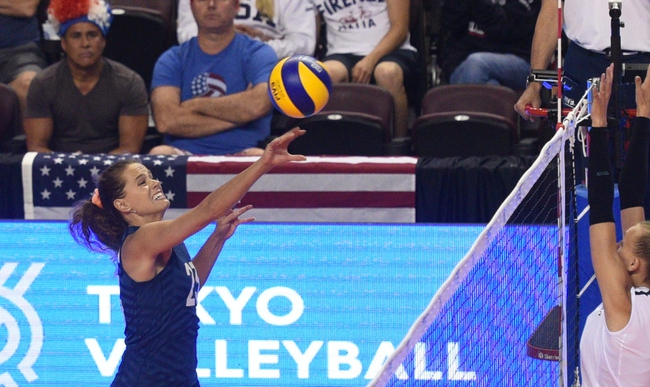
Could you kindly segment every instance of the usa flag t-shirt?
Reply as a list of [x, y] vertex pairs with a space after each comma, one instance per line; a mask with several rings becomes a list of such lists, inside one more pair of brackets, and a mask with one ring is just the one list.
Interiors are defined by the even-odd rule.
[[[266, 83], [273, 67], [277, 62], [277, 56], [269, 46], [238, 33], [232, 41], [221, 53], [213, 55], [207, 54], [201, 50], [196, 37], [178, 46], [172, 47], [159, 58], [154, 68], [152, 83], [152, 90], [161, 86], [172, 86], [181, 89], [181, 102], [194, 98], [206, 97], [216, 98], [245, 91], [249, 85], [255, 86], [261, 83]], [[233, 154], [250, 147], [255, 147], [270, 134], [271, 113], [269, 112], [266, 116], [226, 131], [199, 138], [185, 138], [169, 135], [165, 135], [165, 143], [190, 152], [196, 155], [216, 155]]]

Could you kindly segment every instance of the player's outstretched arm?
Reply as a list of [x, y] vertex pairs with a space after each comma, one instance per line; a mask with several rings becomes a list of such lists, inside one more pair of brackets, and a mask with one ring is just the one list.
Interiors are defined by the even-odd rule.
[[216, 226], [213, 232], [208, 238], [192, 261], [197, 271], [199, 278], [199, 285], [203, 286], [206, 282], [215, 263], [222, 250], [225, 243], [234, 233], [240, 224], [247, 223], [254, 221], [253, 217], [241, 218], [239, 217], [252, 208], [251, 204], [243, 207], [230, 210], [226, 215], [218, 219]]
[[590, 207], [590, 226], [589, 231], [592, 262], [601, 293], [604, 308], [607, 327], [612, 331], [618, 331], [627, 325], [631, 312], [631, 278], [623, 261], [619, 256], [617, 249], [615, 226], [612, 207], [614, 198], [614, 183], [610, 163], [607, 121], [607, 108], [611, 92], [613, 73], [613, 66], [609, 66], [600, 79], [599, 87], [593, 91], [592, 118], [593, 127], [590, 132], [590, 163], [588, 173], [588, 200]]
[[640, 222], [645, 221], [644, 200], [648, 169], [648, 158], [650, 114], [650, 65], [643, 83], [639, 76], [635, 77], [637, 113], [625, 158], [618, 185], [620, 197], [621, 211], [621, 224], [623, 232]]
[[142, 226], [137, 233], [138, 241], [129, 241], [129, 248], [138, 251], [140, 255], [155, 256], [161, 252], [166, 251], [179, 244], [192, 235], [204, 228], [210, 223], [226, 215], [242, 198], [256, 181], [275, 166], [294, 161], [302, 161], [306, 158], [301, 155], [293, 155], [288, 152], [288, 146], [296, 138], [302, 135], [306, 132], [297, 127], [270, 142], [267, 146], [262, 156], [250, 166], [210, 194], [196, 206], [175, 219], [148, 223]]

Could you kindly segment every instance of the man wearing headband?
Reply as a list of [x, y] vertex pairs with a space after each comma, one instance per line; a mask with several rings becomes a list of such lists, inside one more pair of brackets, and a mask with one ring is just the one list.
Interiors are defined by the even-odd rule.
[[43, 54], [39, 46], [40, 34], [36, 14], [40, 0], [0, 0], [0, 82], [8, 84], [18, 95], [22, 113], [25, 108], [25, 100], [30, 82], [39, 71], [47, 65]]
[[24, 122], [28, 151], [43, 152], [120, 153], [140, 153], [148, 124], [148, 95], [142, 79], [138, 74], [121, 64], [103, 57], [106, 35], [112, 19], [109, 6], [102, 0], [52, 0], [48, 12], [50, 21], [61, 38], [61, 45], [66, 57], [44, 70], [34, 79], [28, 91], [26, 118]]

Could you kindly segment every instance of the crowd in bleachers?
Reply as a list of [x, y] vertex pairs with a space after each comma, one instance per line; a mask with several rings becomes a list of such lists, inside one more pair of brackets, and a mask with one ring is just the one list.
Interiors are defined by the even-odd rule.
[[[351, 2], [312, 0], [31, 0], [0, 6], [0, 118], [2, 152], [48, 151], [95, 153], [222, 154], [258, 154], [270, 139], [299, 124], [308, 131], [290, 150], [307, 154], [451, 156], [488, 155], [505, 156], [526, 150], [533, 153], [537, 148], [520, 146], [522, 138], [537, 139], [537, 131], [526, 132], [512, 106], [526, 85], [534, 27], [542, 0], [462, 0], [388, 0], [384, 2]], [[324, 63], [334, 83], [329, 103], [319, 114], [298, 121], [272, 109], [266, 89], [269, 71], [278, 60], [293, 53], [314, 56]]]

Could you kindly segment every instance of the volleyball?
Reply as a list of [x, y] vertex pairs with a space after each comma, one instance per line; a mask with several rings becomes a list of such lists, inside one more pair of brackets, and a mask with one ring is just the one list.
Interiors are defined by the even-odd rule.
[[285, 115], [295, 118], [301, 118], [308, 117], [319, 112], [327, 103], [331, 90], [331, 79], [323, 63], [310, 56], [302, 55], [293, 55], [279, 61], [272, 70], [269, 78], [268, 87], [269, 96], [274, 106]]

